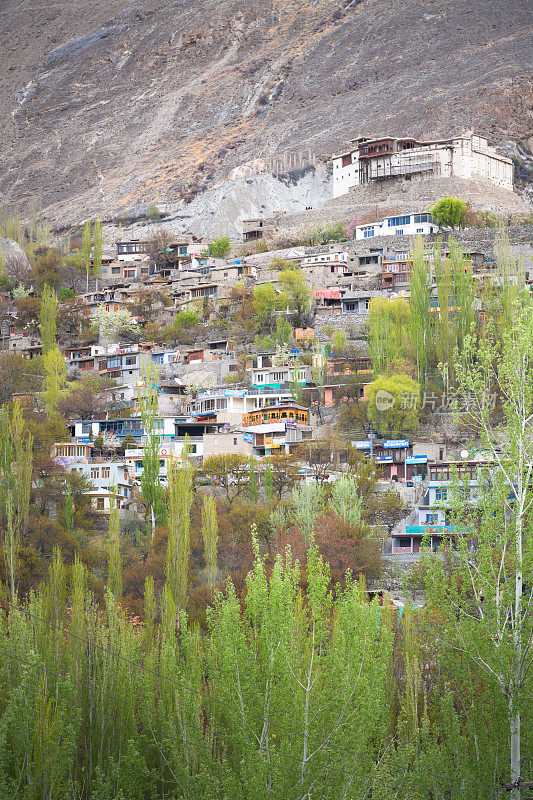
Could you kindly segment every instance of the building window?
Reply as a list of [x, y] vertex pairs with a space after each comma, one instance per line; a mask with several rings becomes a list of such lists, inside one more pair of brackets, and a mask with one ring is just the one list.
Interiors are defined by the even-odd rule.
[[102, 467], [102, 478], [109, 478], [110, 476], [110, 467]]
[[423, 233], [423, 228], [417, 228], [416, 231], [416, 233]]
[[371, 228], [367, 228], [363, 229], [363, 238], [369, 238], [374, 237], [375, 233], [374, 231], [374, 227], [369, 227]]
[[90, 472], [90, 478], [93, 479], [98, 479], [100, 475], [100, 468], [98, 467], [91, 467]]
[[98, 497], [96, 500], [96, 509], [100, 511], [103, 511], [104, 509], [104, 498]]
[[236, 446], [237, 446], [238, 441], [236, 437], [234, 437], [233, 440], [233, 445]]
[[397, 227], [403, 225], [408, 225], [410, 222], [410, 215], [403, 215], [405, 216], [392, 217], [387, 220], [388, 227]]
[[426, 522], [429, 523], [437, 523], [438, 519], [438, 515], [436, 514], [427, 514], [426, 517]]
[[352, 157], [351, 152], [350, 154], [342, 156], [342, 166], [344, 167], [348, 166], [352, 164]]
[[403, 235], [404, 233], [403, 229], [397, 229], [395, 232], [396, 235]]
[[436, 490], [436, 501], [438, 502], [447, 500], [447, 488], [440, 488]]
[[414, 223], [421, 223], [430, 221], [430, 215], [426, 213], [422, 213], [424, 214], [415, 214], [414, 217]]

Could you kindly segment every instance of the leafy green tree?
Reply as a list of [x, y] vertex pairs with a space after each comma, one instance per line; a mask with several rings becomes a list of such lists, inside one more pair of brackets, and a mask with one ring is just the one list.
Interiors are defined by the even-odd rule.
[[180, 466], [173, 458], [168, 463], [168, 514], [167, 521], [169, 533], [165, 565], [165, 572], [167, 584], [177, 608], [184, 609], [187, 603], [190, 550], [190, 514], [193, 500], [192, 479], [192, 468], [186, 459]]
[[176, 316], [175, 321], [175, 325], [179, 327], [190, 328], [194, 327], [199, 323], [199, 319], [198, 315], [195, 311], [189, 310], [181, 310]]
[[208, 255], [212, 257], [221, 258], [226, 258], [231, 251], [231, 243], [229, 237], [221, 235], [209, 244], [208, 251]]
[[424, 253], [424, 239], [417, 235], [411, 257], [412, 261], [409, 304], [410, 308], [411, 334], [417, 366], [419, 381], [425, 381], [428, 367], [433, 356], [433, 340], [431, 324], [431, 312], [430, 308], [432, 288], [432, 282], [429, 265]]
[[451, 197], [447, 197], [442, 199], [431, 208], [430, 212], [437, 222], [439, 228], [444, 227], [451, 227], [452, 230], [461, 225], [462, 218], [468, 210], [465, 202], [457, 198]]
[[311, 246], [326, 244], [330, 242], [337, 242], [346, 238], [344, 224], [340, 222], [336, 223], [330, 221], [326, 223], [318, 223], [311, 228], [305, 238], [305, 243]]
[[40, 313], [40, 327], [42, 346], [43, 357], [51, 350], [56, 347], [56, 342], [57, 326], [56, 322], [58, 302], [55, 291], [46, 284], [43, 291]]
[[[278, 556], [270, 577], [259, 556], [248, 578], [243, 610], [234, 588], [230, 585], [226, 599], [219, 599], [208, 617], [210, 634], [206, 657], [213, 695], [217, 699], [212, 723], [217, 730], [234, 731], [227, 764], [240, 785], [244, 782], [250, 797], [277, 797], [292, 800], [314, 798], [362, 798], [372, 781], [373, 765], [386, 752], [386, 745], [382, 738], [388, 712], [384, 689], [390, 663], [391, 641], [390, 625], [381, 617], [376, 604], [370, 608], [362, 602], [358, 585], [351, 584], [335, 603], [328, 589], [329, 570], [313, 547], [307, 557], [308, 603], [302, 603], [298, 587], [300, 565]], [[336, 663], [335, 680], [329, 669]]]
[[265, 467], [263, 483], [264, 487], [265, 495], [268, 501], [270, 501], [272, 496], [273, 486], [273, 472], [271, 464], [267, 463]]
[[280, 298], [272, 283], [267, 283], [256, 286], [253, 291], [253, 304], [254, 312], [259, 330], [268, 334], [272, 333], [276, 325], [276, 317], [275, 312], [280, 308]]
[[357, 483], [352, 476], [343, 476], [336, 481], [333, 485], [331, 499], [329, 505], [337, 514], [341, 518], [354, 529], [358, 528], [361, 522], [362, 498], [359, 494]]
[[294, 517], [297, 525], [302, 533], [306, 545], [310, 545], [313, 540], [313, 530], [316, 519], [325, 507], [325, 498], [324, 487], [316, 482], [303, 482], [292, 490], [292, 503], [294, 511]]
[[412, 355], [411, 328], [411, 311], [408, 302], [402, 298], [389, 299], [381, 297], [375, 297], [370, 300], [369, 313], [369, 342], [368, 346], [375, 370], [381, 371], [387, 369], [397, 360], [409, 360]]
[[113, 595], [117, 603], [121, 602], [123, 585], [122, 574], [122, 562], [120, 550], [120, 522], [116, 487], [114, 487], [110, 497], [110, 513], [108, 527], [108, 536], [107, 540], [108, 552], [108, 589]]
[[6, 564], [6, 571], [11, 599], [15, 599], [20, 540], [21, 534], [25, 531], [28, 521], [32, 475], [33, 445], [33, 438], [28, 432], [24, 422], [21, 408], [18, 403], [13, 403], [12, 411], [6, 404], [0, 410], [0, 517], [4, 531], [3, 551]]
[[206, 567], [206, 572], [208, 585], [213, 591], [215, 587], [218, 570], [218, 523], [215, 500], [211, 495], [204, 496], [202, 511], [202, 536], [204, 547], [204, 556]]
[[279, 273], [278, 280], [284, 294], [283, 302], [286, 303], [289, 313], [294, 316], [295, 325], [302, 326], [306, 320], [310, 310], [311, 298], [311, 290], [306, 280], [304, 273], [299, 269], [285, 269]]
[[67, 376], [67, 368], [65, 359], [60, 349], [56, 346], [46, 352], [43, 357], [43, 364], [45, 376], [45, 384], [44, 397], [45, 405], [48, 415], [51, 416], [55, 414], [57, 405], [66, 388]]
[[156, 365], [150, 361], [145, 361], [141, 367], [141, 380], [138, 386], [139, 407], [144, 430], [143, 447], [143, 472], [140, 479], [142, 494], [148, 509], [151, 525], [152, 539], [157, 525], [165, 520], [166, 512], [163, 489], [160, 478], [160, 436], [157, 429], [158, 415], [158, 388], [159, 374]]
[[376, 429], [383, 434], [392, 435], [400, 435], [415, 432], [419, 425], [420, 388], [418, 383], [407, 375], [402, 374], [380, 375], [376, 380], [368, 385], [368, 414]]

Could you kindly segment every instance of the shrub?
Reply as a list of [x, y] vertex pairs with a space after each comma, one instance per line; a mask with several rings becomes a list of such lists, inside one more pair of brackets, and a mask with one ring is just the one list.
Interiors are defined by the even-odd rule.
[[180, 327], [189, 328], [193, 327], [199, 323], [199, 318], [196, 312], [191, 310], [182, 310], [177, 314], [175, 322], [176, 326]]
[[214, 241], [209, 244], [208, 251], [208, 255], [212, 257], [223, 258], [227, 257], [231, 250], [231, 245], [230, 240], [228, 236], [218, 236]]
[[392, 375], [383, 375], [368, 385], [368, 414], [376, 429], [384, 434], [397, 435], [416, 431], [419, 425], [420, 389], [419, 384], [407, 375], [403, 374], [394, 374]]
[[161, 218], [161, 213], [155, 203], [151, 203], [148, 207], [147, 214], [148, 219], [152, 220], [156, 220]]
[[455, 227], [460, 226], [467, 211], [467, 206], [465, 202], [457, 198], [451, 197], [447, 197], [442, 199], [430, 209], [430, 213], [436, 220], [439, 228], [446, 226], [455, 229]]

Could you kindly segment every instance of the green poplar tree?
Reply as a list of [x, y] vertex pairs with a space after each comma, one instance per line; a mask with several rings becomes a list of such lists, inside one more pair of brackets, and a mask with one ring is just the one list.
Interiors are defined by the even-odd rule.
[[169, 459], [167, 477], [168, 485], [168, 540], [165, 567], [167, 585], [178, 609], [185, 609], [187, 603], [190, 550], [190, 514], [193, 500], [192, 479], [192, 466], [187, 462], [179, 466], [173, 459]]
[[56, 323], [58, 302], [55, 290], [46, 284], [43, 290], [40, 313], [40, 329], [41, 335], [43, 356], [56, 347], [57, 324]]
[[33, 452], [33, 439], [26, 429], [20, 405], [16, 402], [10, 412], [8, 405], [1, 406], [0, 415], [0, 516], [5, 531], [3, 548], [11, 599], [15, 598], [20, 537], [26, 528], [28, 520], [31, 487]]
[[313, 535], [313, 530], [316, 519], [323, 510], [325, 505], [324, 488], [316, 482], [310, 483], [303, 483], [299, 486], [295, 487], [292, 492], [292, 500], [295, 520], [302, 533], [305, 543], [308, 545], [312, 543]]
[[155, 426], [158, 419], [158, 386], [159, 374], [156, 365], [150, 361], [142, 363], [141, 370], [141, 382], [137, 385], [140, 411], [144, 431], [143, 446], [143, 472], [140, 480], [143, 497], [147, 506], [147, 511], [151, 524], [151, 533], [153, 538], [156, 526], [164, 521], [166, 513], [163, 489], [160, 478], [160, 437]]
[[123, 584], [122, 577], [122, 562], [120, 550], [120, 522], [117, 495], [117, 489], [114, 485], [110, 498], [110, 513], [108, 527], [108, 589], [113, 595], [117, 603], [121, 603]]
[[411, 311], [408, 302], [402, 298], [390, 299], [375, 296], [370, 302], [369, 313], [369, 353], [373, 361], [374, 369], [381, 371], [386, 370], [395, 360], [409, 360], [412, 356], [411, 327]]
[[411, 272], [409, 305], [411, 310], [411, 334], [416, 358], [419, 381], [425, 381], [428, 367], [433, 353], [430, 302], [432, 286], [431, 274], [425, 258], [423, 237], [416, 236], [412, 257], [412, 268]]
[[357, 528], [361, 523], [362, 498], [359, 494], [356, 480], [351, 476], [343, 476], [336, 481], [333, 485], [330, 506], [337, 514], [340, 517], [353, 528]]
[[54, 416], [57, 404], [62, 392], [66, 388], [67, 370], [65, 359], [61, 351], [58, 347], [54, 347], [45, 354], [43, 358], [43, 364], [45, 375], [45, 384], [44, 399], [47, 412], [49, 416]]
[[214, 498], [210, 495], [206, 495], [203, 500], [202, 517], [202, 537], [204, 545], [204, 554], [208, 586], [213, 590], [215, 587], [218, 569], [217, 563], [218, 553], [218, 522]]

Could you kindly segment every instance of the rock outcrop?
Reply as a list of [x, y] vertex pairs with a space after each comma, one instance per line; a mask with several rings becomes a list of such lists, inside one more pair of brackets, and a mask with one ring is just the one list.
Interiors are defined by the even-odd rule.
[[26, 254], [19, 244], [13, 240], [8, 238], [4, 238], [0, 236], [0, 248], [3, 258], [3, 271], [8, 278], [15, 283], [19, 282], [24, 283], [31, 273], [31, 265]]

